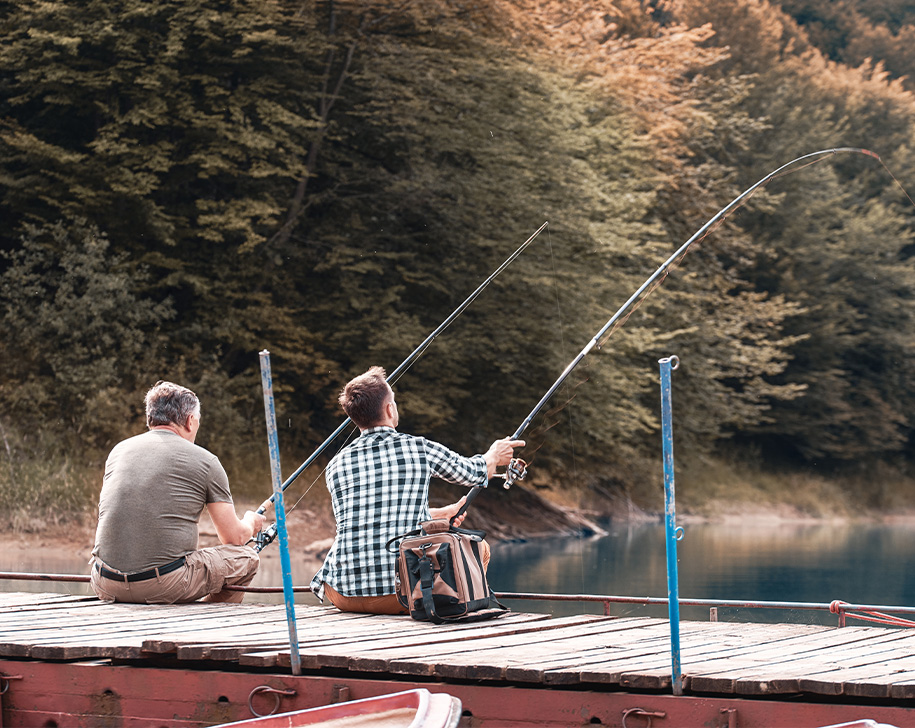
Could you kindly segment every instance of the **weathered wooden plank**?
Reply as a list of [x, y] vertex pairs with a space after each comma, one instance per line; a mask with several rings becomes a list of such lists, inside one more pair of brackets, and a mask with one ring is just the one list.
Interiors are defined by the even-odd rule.
[[[398, 617], [387, 617], [376, 615], [353, 615], [359, 619], [331, 630], [324, 624], [321, 630], [310, 630], [302, 629], [298, 631], [300, 653], [305, 653], [303, 658], [317, 667], [317, 660], [308, 660], [308, 650], [322, 646], [365, 642], [376, 646], [383, 638], [378, 635], [395, 635], [391, 639], [401, 643], [405, 640], [421, 641], [436, 640], [458, 640], [467, 639], [474, 633], [486, 630], [504, 632], [530, 628], [530, 624], [548, 619], [547, 615], [513, 614], [500, 619], [495, 623], [486, 623], [436, 626]], [[266, 644], [284, 644], [283, 638], [287, 633], [285, 623], [280, 631], [275, 631], [268, 643], [259, 637], [241, 642], [237, 646], [214, 643], [194, 645], [189, 643], [178, 647], [178, 654], [180, 659], [242, 659], [245, 653], [257, 651]], [[242, 664], [255, 664], [249, 661]]]
[[[441, 674], [444, 678], [446, 672], [451, 676], [466, 675], [471, 666], [474, 678], [483, 679], [484, 674], [491, 675], [493, 680], [502, 675], [508, 654], [526, 645], [555, 643], [573, 638], [588, 639], [587, 635], [618, 630], [633, 629], [637, 625], [612, 618], [601, 617], [597, 620], [591, 618], [583, 622], [562, 622], [573, 618], [551, 620], [527, 631], [506, 635], [481, 634], [475, 639], [458, 644], [440, 640], [422, 644], [399, 644], [381, 649], [347, 650], [336, 663], [331, 655], [322, 654], [322, 664], [335, 664], [355, 670], [371, 672], [391, 672], [399, 674], [422, 675]], [[460, 663], [461, 669], [454, 669]]]
[[36, 625], [33, 620], [31, 629], [18, 628], [8, 629], [5, 624], [0, 630], [5, 640], [27, 643], [32, 642], [36, 644], [45, 643], [50, 639], [63, 640], [72, 635], [89, 636], [95, 633], [110, 636], [117, 634], [131, 634], [141, 631], [172, 629], [201, 629], [201, 624], [228, 630], [226, 625], [247, 624], [256, 624], [266, 619], [262, 614], [249, 611], [242, 614], [218, 611], [202, 612], [186, 609], [182, 612], [143, 611], [118, 609], [116, 604], [89, 614], [69, 612], [54, 620], [53, 636], [49, 636], [47, 628], [44, 624]]
[[[791, 652], [778, 655], [766, 653], [756, 656], [758, 661], [765, 660], [766, 664], [751, 671], [736, 682], [735, 688], [738, 694], [775, 694], [799, 692], [803, 689], [801, 683], [807, 675], [835, 665], [851, 650], [862, 650], [864, 641], [879, 636], [867, 628], [860, 628], [852, 634], [845, 634], [845, 629], [823, 634], [814, 644], [805, 644], [802, 649], [795, 645]], [[840, 694], [844, 691], [840, 680], [837, 675], [837, 685], [829, 690], [829, 694]]]
[[898, 630], [886, 630], [884, 635], [876, 632], [867, 639], [837, 653], [833, 652], [831, 661], [819, 671], [813, 667], [808, 667], [799, 679], [799, 688], [805, 692], [832, 695], [846, 694], [861, 697], [889, 697], [890, 685], [897, 681], [898, 674], [915, 668], [915, 635], [910, 635]]
[[[672, 658], [668, 639], [662, 649], [638, 653], [635, 649], [624, 655], [616, 654], [609, 661], [604, 657], [572, 669], [579, 669], [581, 682], [611, 683], [630, 689], [666, 690], [670, 688], [672, 681]], [[769, 633], [765, 625], [742, 623], [712, 623], [706, 627], [697, 628], [697, 623], [681, 623], [681, 661], [686, 662], [696, 662], [718, 656], [733, 654], [735, 649], [746, 646], [748, 640], [758, 639]], [[570, 667], [557, 670], [558, 676], [552, 671], [545, 672], [542, 682], [551, 685]], [[683, 673], [684, 684], [689, 676]]]
[[[915, 671], [907, 671], [893, 674], [894, 679], [889, 688], [889, 696], [894, 699], [901, 700], [909, 700], [915, 698]], [[849, 695], [856, 695], [856, 692], [848, 692]], [[846, 688], [850, 687], [849, 683], [846, 683]]]
[[[498, 679], [504, 677], [507, 667], [528, 654], [552, 653], [558, 650], [574, 649], [574, 647], [558, 647], [572, 641], [577, 645], [587, 644], [606, 634], [635, 628], [633, 624], [612, 618], [600, 618], [601, 621], [562, 625], [550, 624], [527, 633], [505, 636], [485, 637], [463, 646], [442, 645], [422, 650], [393, 650], [386, 652], [373, 652], [367, 659], [373, 662], [368, 667], [374, 670], [384, 669], [399, 674], [440, 674], [444, 677], [472, 677], [482, 679]], [[489, 667], [484, 668], [484, 661]]]
[[[344, 642], [315, 650], [310, 654], [300, 654], [312, 668], [327, 667], [338, 667], [362, 671], [383, 672], [389, 670], [392, 656], [403, 659], [405, 655], [440, 653], [450, 656], [443, 663], [455, 659], [458, 654], [473, 655], [478, 654], [483, 646], [496, 639], [501, 645], [507, 640], [515, 638], [525, 641], [536, 638], [544, 632], [565, 629], [576, 629], [594, 624], [595, 617], [566, 617], [537, 624], [523, 625], [516, 629], [507, 630], [500, 627], [500, 634], [495, 634], [493, 624], [479, 623], [479, 627], [473, 627], [471, 623], [463, 627], [465, 639], [458, 642], [449, 639], [441, 630], [444, 626], [430, 627], [428, 639], [421, 644], [396, 636], [381, 644], [385, 649], [378, 650], [378, 642], [355, 645]], [[429, 674], [429, 666], [424, 662], [420, 666], [400, 665], [398, 670], [405, 674]], [[480, 673], [474, 672], [475, 678], [487, 670], [487, 660], [475, 657], [472, 662], [480, 669]], [[288, 653], [280, 655], [280, 664], [288, 665]], [[248, 664], [248, 656], [241, 656], [241, 664]]]
[[[159, 629], [176, 630], [182, 624], [188, 629], [199, 629], [201, 622], [209, 622], [218, 629], [228, 619], [218, 610], [211, 610], [207, 613], [198, 613], [186, 610], [180, 618], [173, 615], [164, 622], [161, 618], [161, 612], [150, 611], [141, 619], [125, 619], [118, 623], [88, 621], [82, 624], [29, 636], [25, 642], [31, 642], [31, 655], [37, 658], [69, 659], [73, 657], [91, 656], [91, 645], [106, 648], [99, 651], [98, 656], [115, 656], [109, 649], [119, 646], [140, 647], [145, 635]], [[253, 625], [260, 618], [255, 614], [248, 614], [247, 621]], [[229, 617], [242, 622], [241, 617], [229, 611]], [[67, 649], [78, 647], [87, 648], [81, 651]], [[21, 638], [17, 636], [17, 642], [22, 643]]]
[[[522, 669], [542, 669], [542, 676], [532, 675], [532, 679], [548, 684], [570, 683], [577, 680], [565, 674], [570, 671], [576, 672], [578, 682], [621, 684], [633, 670], [648, 671], [655, 682], [665, 683], [668, 678], [660, 677], [670, 664], [670, 642], [669, 625], [665, 620], [649, 626], [644, 632], [654, 635], [646, 638], [640, 636], [639, 640], [631, 645], [610, 645], [582, 653], [582, 659], [575, 664], [562, 665], [556, 662], [531, 664]], [[705, 655], [714, 650], [729, 652], [755, 634], [764, 633], [757, 626], [708, 623], [683, 623], [689, 627], [681, 631], [681, 656], [686, 659], [693, 655]], [[520, 673], [511, 670], [508, 675], [520, 677]]]
[[[437, 626], [400, 617], [345, 614], [326, 606], [296, 605], [301, 658], [304, 669], [336, 669], [445, 679], [504, 680], [516, 683], [559, 685], [602, 683], [632, 689], [669, 690], [671, 677], [669, 622], [645, 617], [609, 618], [592, 615], [552, 619], [545, 615], [513, 613], [489, 622]], [[93, 597], [18, 593], [0, 596], [0, 655], [52, 659], [120, 657], [138, 659], [168, 652], [182, 659], [238, 662], [245, 665], [286, 668], [289, 664], [288, 632], [284, 605], [237, 604], [147, 605], [104, 604]], [[772, 695], [791, 692], [902, 700], [915, 699], [915, 632], [867, 626], [840, 629], [818, 626], [735, 623], [681, 622], [681, 657], [686, 691], [744, 695]]]
[[[635, 645], [625, 650], [597, 650], [582, 655], [582, 659], [566, 665], [548, 664], [537, 666], [546, 668], [538, 680], [544, 684], [567, 684], [575, 682], [615, 684], [636, 688], [653, 689], [664, 689], [669, 687], [671, 679], [671, 663], [669, 625], [661, 624], [656, 628], [665, 633], [649, 645]], [[723, 631], [702, 629], [680, 632], [681, 657], [686, 660], [692, 655], [708, 654], [712, 650], [731, 651], [741, 630]]]
[[[411, 635], [403, 634], [400, 622], [396, 630], [388, 632], [391, 637], [368, 639], [361, 637], [354, 642], [344, 637], [334, 642], [323, 645], [300, 645], [300, 654], [312, 668], [325, 667], [339, 667], [362, 670], [375, 666], [375, 672], [386, 668], [377, 666], [387, 664], [389, 658], [375, 659], [376, 654], [390, 648], [398, 655], [404, 654], [402, 650], [413, 649], [425, 653], [439, 646], [447, 652], [466, 649], [467, 644], [477, 645], [481, 639], [502, 638], [508, 635], [536, 633], [545, 630], [562, 628], [574, 624], [587, 624], [594, 621], [594, 617], [580, 616], [541, 620], [519, 620], [515, 625], [503, 618], [495, 622], [461, 623], [438, 626], [420, 622], [423, 631]], [[245, 655], [240, 658], [241, 664], [249, 664]]]
[[[192, 623], [176, 629], [166, 629], [143, 642], [144, 650], [151, 653], [173, 653], [185, 646], [199, 643], [222, 644], [248, 640], [255, 642], [269, 637], [274, 639], [283, 634], [288, 634], [288, 629], [285, 608], [280, 605], [279, 610], [268, 615], [252, 615], [252, 618], [236, 620], [227, 626], [223, 624], [211, 625]], [[331, 630], [342, 624], [341, 629], [353, 629], [349, 625], [359, 622], [359, 615], [341, 613], [327, 614], [301, 610], [297, 607], [296, 612], [296, 621], [302, 632]]]
[[[427, 644], [443, 641], [451, 643], [476, 638], [483, 633], [506, 634], [530, 630], [532, 625], [549, 619], [548, 615], [520, 614], [502, 617], [496, 625], [484, 623], [436, 627], [411, 620], [412, 626], [399, 617], [390, 627], [385, 626], [382, 633], [395, 635], [388, 638], [379, 638], [380, 627], [376, 622], [361, 624], [334, 631], [308, 632], [300, 629], [298, 646], [300, 653], [328, 646], [346, 647], [346, 651], [367, 645], [375, 650], [388, 644], [402, 644], [406, 641]], [[206, 658], [216, 660], [238, 659], [246, 652], [251, 651], [246, 645], [258, 647], [264, 644], [281, 644], [281, 640], [274, 640], [268, 643], [254, 639], [234, 645], [207, 644], [185, 645], [178, 648], [178, 659], [199, 659]]]
[[[39, 633], [31, 635], [24, 641], [22, 633], [5, 634], [0, 624], [0, 654], [27, 656], [43, 659], [69, 659], [95, 657], [114, 657], [118, 648], [137, 648], [143, 636], [165, 627], [174, 629], [176, 624], [195, 625], [184, 628], [199, 628], [200, 623], [223, 624], [229, 619], [240, 619], [237, 605], [212, 604], [174, 605], [115, 605], [99, 603], [98, 608], [67, 627], [60, 628], [58, 620], [45, 616], [39, 626]], [[256, 610], [246, 609], [249, 621], [257, 618], [254, 613], [278, 612], [276, 605], [262, 605]], [[111, 614], [121, 618], [112, 625]]]
[[[233, 660], [245, 652], [267, 645], [288, 643], [288, 624], [284, 621], [264, 625], [259, 629], [249, 631], [241, 635], [209, 632], [190, 633], [174, 637], [173, 650], [180, 660], [203, 659]], [[332, 641], [346, 635], [356, 635], [365, 634], [376, 637], [382, 628], [376, 623], [365, 624], [365, 620], [358, 619], [362, 615], [345, 615], [349, 618], [332, 621], [325, 616], [320, 623], [314, 626], [297, 621], [297, 631], [300, 645], [316, 642]]]
[[[270, 668], [275, 667], [280, 664], [279, 659], [283, 653], [281, 650], [266, 650], [261, 652], [256, 652], [246, 653], [241, 656], [241, 664], [254, 667], [265, 667]], [[306, 658], [300, 662], [302, 669], [314, 669]], [[285, 654], [287, 659], [286, 666], [291, 665], [291, 659], [288, 650]]]
[[[503, 659], [504, 668], [501, 673], [493, 672], [492, 677], [521, 682], [538, 682], [546, 684], [570, 684], [589, 681], [618, 682], [621, 667], [641, 669], [647, 659], [656, 664], [659, 654], [662, 661], [669, 663], [669, 624], [665, 621], [642, 621], [636, 623], [639, 629], [633, 632], [608, 632], [594, 636], [564, 638], [562, 642], [545, 646], [538, 643], [514, 648]], [[434, 673], [443, 677], [477, 677], [478, 654], [468, 655], [450, 655], [446, 662], [434, 665]], [[705, 650], [713, 636], [706, 633], [707, 629], [700, 623], [699, 627], [684, 636], [684, 644], [693, 644], [696, 650]], [[593, 665], [604, 666], [599, 679], [595, 679]], [[415, 670], [413, 665], [402, 665], [404, 669]], [[611, 667], [614, 672], [610, 675], [605, 674]], [[737, 628], [726, 628], [737, 634]], [[390, 669], [397, 669], [397, 664], [392, 664]], [[720, 634], [727, 633], [715, 627]], [[490, 659], [498, 659], [495, 653]]]
[[853, 643], [865, 638], [868, 632], [855, 628], [810, 627], [798, 634], [791, 634], [780, 625], [771, 625], [771, 639], [758, 643], [749, 644], [730, 653], [688, 664], [684, 661], [684, 672], [689, 674], [688, 684], [691, 690], [705, 692], [718, 692], [724, 690], [741, 694], [756, 694], [761, 695], [798, 692], [800, 688], [795, 673], [797, 662], [810, 655], [823, 655], [825, 650]]
[[[756, 650], [760, 644], [768, 644], [774, 637], [778, 640], [804, 638], [810, 635], [806, 625], [779, 625], [784, 628], [773, 634], [771, 625], [746, 623], [706, 623], [701, 629], [701, 634], [697, 634], [697, 623], [685, 622], [681, 624], [681, 676], [686, 687], [690, 674], [684, 670], [712, 660], [729, 661], [742, 654]], [[641, 659], [615, 660], [600, 671], [601, 665], [592, 665], [587, 673], [582, 676], [596, 682], [611, 682], [627, 689], [667, 690], [672, 684], [672, 658], [668, 645], [666, 651], [652, 655], [646, 655]]]
[[[881, 698], [889, 697], [891, 687], [901, 673], [904, 674], [904, 668], [900, 668], [894, 663], [879, 663], [854, 667], [838, 667], [833, 671], [816, 673], [811, 670], [810, 675], [799, 678], [800, 690], [810, 693], [835, 696], [844, 694], [858, 697]], [[910, 660], [909, 669], [913, 667]]]
[[18, 592], [0, 593], [0, 608], [6, 613], [14, 614], [19, 611], [37, 611], [82, 603], [91, 604], [98, 603], [98, 599], [93, 595], [83, 595], [48, 593]]
[[505, 674], [506, 679], [555, 685], [585, 682], [619, 682], [619, 673], [623, 668], [640, 667], [650, 660], [669, 655], [669, 629], [666, 623], [647, 625], [638, 631], [646, 636], [634, 642], [621, 644], [597, 644], [581, 647], [565, 654], [550, 655], [545, 658], [528, 657], [522, 662], [508, 668]]

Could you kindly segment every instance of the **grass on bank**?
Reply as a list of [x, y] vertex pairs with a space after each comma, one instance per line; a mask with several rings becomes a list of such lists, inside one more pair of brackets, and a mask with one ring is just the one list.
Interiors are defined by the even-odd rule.
[[681, 463], [676, 478], [677, 512], [712, 519], [735, 513], [765, 510], [777, 511], [786, 516], [817, 518], [846, 518], [879, 517], [910, 512], [915, 501], [915, 479], [905, 467], [886, 463], [874, 463], [864, 466], [860, 465], [841, 471], [812, 467], [798, 468], [765, 466], [753, 457], [742, 459], [717, 457], [688, 460]]

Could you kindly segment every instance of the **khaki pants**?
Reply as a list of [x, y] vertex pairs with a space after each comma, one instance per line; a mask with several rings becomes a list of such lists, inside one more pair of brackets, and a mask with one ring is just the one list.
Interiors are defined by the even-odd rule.
[[[167, 574], [140, 581], [130, 581], [102, 577], [93, 563], [91, 568], [90, 585], [99, 599], [108, 602], [167, 604], [193, 602], [203, 598], [210, 602], [226, 602], [241, 603], [245, 592], [225, 590], [224, 586], [247, 586], [253, 580], [259, 565], [259, 555], [250, 546], [221, 545], [187, 553], [185, 565]], [[106, 564], [102, 564], [107, 570], [116, 571]]]
[[[341, 611], [387, 615], [404, 615], [409, 612], [400, 603], [396, 594], [368, 597], [351, 597], [342, 595], [325, 582], [324, 587], [324, 596]], [[481, 560], [485, 574], [491, 557], [491, 550], [489, 544], [484, 540], [479, 543]]]

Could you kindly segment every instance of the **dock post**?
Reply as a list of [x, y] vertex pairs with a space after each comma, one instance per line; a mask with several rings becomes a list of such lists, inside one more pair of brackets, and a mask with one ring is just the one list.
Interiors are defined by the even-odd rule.
[[268, 442], [274, 497], [274, 504], [280, 553], [284, 596], [289, 636], [292, 675], [301, 675], [301, 663], [298, 644], [294, 598], [284, 505], [278, 441], [269, 352], [265, 349], [259, 353], [261, 374], [267, 429]]
[[680, 650], [677, 551], [677, 541], [683, 537], [683, 529], [676, 526], [675, 505], [675, 485], [672, 424], [671, 387], [671, 372], [679, 367], [679, 357], [672, 356], [660, 359], [662, 432], [665, 497], [665, 521], [669, 617], [671, 637], [672, 687], [674, 695], [679, 696], [683, 694]]

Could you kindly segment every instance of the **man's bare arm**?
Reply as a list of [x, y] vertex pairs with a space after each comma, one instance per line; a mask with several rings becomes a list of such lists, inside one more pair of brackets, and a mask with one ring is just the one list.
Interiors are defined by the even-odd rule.
[[261, 530], [266, 520], [264, 514], [258, 514], [252, 511], [247, 511], [242, 519], [238, 518], [233, 504], [225, 502], [214, 502], [207, 505], [208, 511], [216, 529], [218, 538], [222, 544], [243, 545], [255, 534]]

